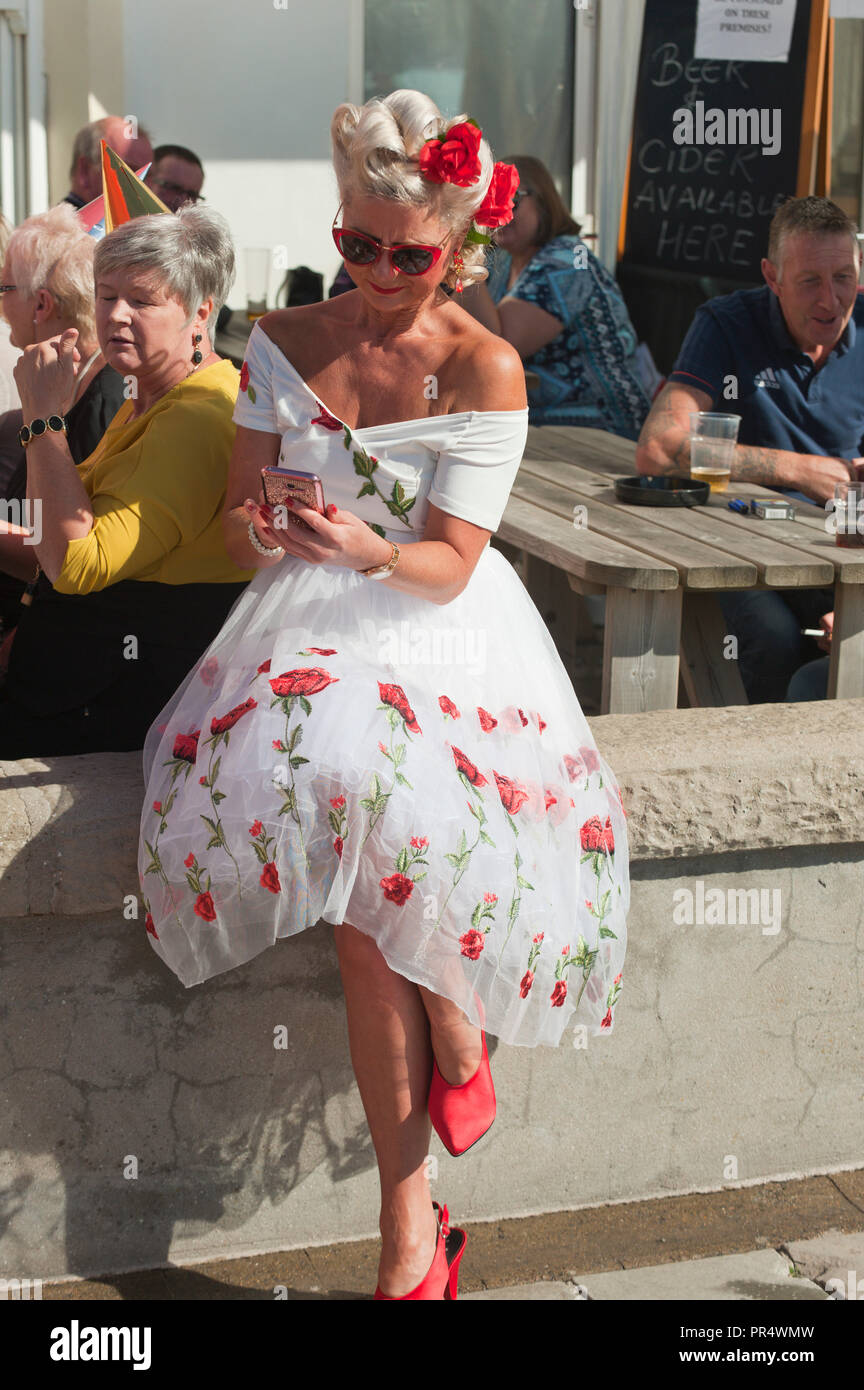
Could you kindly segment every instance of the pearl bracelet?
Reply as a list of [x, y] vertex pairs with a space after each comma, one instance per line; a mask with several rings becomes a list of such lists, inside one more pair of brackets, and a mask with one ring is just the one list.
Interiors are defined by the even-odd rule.
[[280, 553], [284, 553], [284, 547], [279, 546], [273, 547], [266, 546], [259, 540], [254, 527], [254, 523], [250, 520], [248, 528], [248, 535], [250, 542], [255, 550], [259, 553], [265, 556], [273, 556]]

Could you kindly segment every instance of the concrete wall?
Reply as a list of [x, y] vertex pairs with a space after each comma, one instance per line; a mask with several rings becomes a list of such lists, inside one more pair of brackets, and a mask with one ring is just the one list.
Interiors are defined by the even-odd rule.
[[[432, 1136], [438, 1168], [431, 1187], [462, 1221], [514, 1216], [860, 1166], [864, 1155], [864, 867], [864, 700], [605, 717], [591, 721], [596, 740], [619, 778], [629, 819], [633, 889], [625, 985], [612, 1036], [554, 1050], [495, 1047], [499, 1119], [471, 1155], [454, 1161]], [[0, 1035], [2, 1190], [1, 1276], [40, 1277], [95, 1274], [374, 1235], [378, 1217], [374, 1156], [350, 1067], [339, 977], [329, 928], [320, 926], [189, 992], [151, 952], [140, 918], [124, 917], [124, 897], [138, 894], [135, 859], [142, 786], [138, 754], [118, 754], [0, 764], [0, 941], [4, 1027]], [[765, 890], [766, 913], [742, 925], [685, 923], [680, 889], [691, 889], [696, 911], [701, 890]], [[290, 1046], [274, 1050], [273, 1029], [285, 1023]]]

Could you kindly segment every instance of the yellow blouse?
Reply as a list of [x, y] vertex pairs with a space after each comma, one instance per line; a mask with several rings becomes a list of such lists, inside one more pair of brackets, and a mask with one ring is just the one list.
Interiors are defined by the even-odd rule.
[[256, 569], [239, 569], [225, 551], [221, 520], [235, 430], [232, 418], [240, 376], [231, 362], [223, 359], [187, 377], [136, 419], [130, 419], [132, 401], [124, 401], [93, 454], [76, 467], [93, 506], [94, 524], [89, 534], [69, 541], [61, 570], [52, 587], [64, 594], [85, 595], [126, 579], [159, 581], [166, 584], [243, 582], [254, 578]]

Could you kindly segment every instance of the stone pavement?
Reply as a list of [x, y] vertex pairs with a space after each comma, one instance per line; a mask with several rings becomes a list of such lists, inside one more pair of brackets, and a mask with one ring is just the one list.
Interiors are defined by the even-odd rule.
[[[852, 1297], [864, 1301], [864, 1169], [722, 1191], [467, 1225], [469, 1239], [460, 1274], [460, 1298], [475, 1301], [587, 1300], [592, 1301], [822, 1301]], [[376, 1280], [378, 1242], [367, 1241], [260, 1254], [187, 1266], [44, 1284], [45, 1300], [236, 1300], [240, 1299], [369, 1300]]]

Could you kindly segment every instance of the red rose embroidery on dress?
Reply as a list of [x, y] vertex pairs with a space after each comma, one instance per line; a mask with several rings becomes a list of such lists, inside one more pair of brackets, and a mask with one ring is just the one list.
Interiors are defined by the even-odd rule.
[[550, 998], [552, 1007], [558, 1007], [562, 1006], [566, 998], [567, 992], [567, 986], [566, 982], [562, 980], [557, 980]]
[[380, 885], [384, 892], [385, 897], [399, 906], [404, 905], [413, 892], [414, 883], [412, 879], [401, 873], [397, 872], [380, 880]]
[[418, 734], [422, 732], [412, 709], [402, 688], [395, 684], [385, 684], [378, 682], [379, 693], [382, 703], [389, 705], [399, 713], [409, 731]]
[[458, 770], [464, 775], [471, 785], [477, 788], [487, 785], [487, 780], [461, 750], [451, 744], [451, 750]]
[[302, 668], [284, 672], [268, 681], [276, 696], [307, 696], [319, 692], [338, 679], [321, 668]]
[[529, 798], [529, 793], [522, 788], [514, 781], [500, 775], [493, 768], [493, 773], [498, 789], [500, 798], [505, 809], [510, 815], [515, 815]]
[[173, 756], [194, 764], [197, 754], [197, 746], [201, 730], [199, 729], [193, 733], [177, 735], [173, 749]]
[[205, 685], [212, 686], [219, 668], [219, 661], [214, 657], [209, 657], [202, 665], [199, 669], [199, 677]]
[[271, 659], [267, 659], [265, 662], [260, 665], [257, 669], [257, 674], [261, 674], [270, 671], [271, 667]]
[[262, 822], [257, 819], [249, 829], [249, 834], [254, 837], [261, 835], [262, 826]]
[[461, 954], [472, 960], [477, 960], [483, 949], [485, 944], [484, 934], [478, 930], [472, 929], [459, 938]]
[[325, 655], [327, 656], [337, 654], [336, 649], [324, 649], [316, 647], [309, 647], [299, 654], [310, 654]]
[[481, 707], [477, 707], [478, 717], [483, 731], [490, 731], [496, 727], [498, 722], [491, 714]]
[[342, 423], [333, 416], [320, 402], [316, 402], [319, 406], [320, 412], [319, 416], [312, 418], [310, 423], [320, 425], [329, 430], [334, 431], [342, 431], [343, 427]]
[[341, 795], [330, 799], [330, 805], [338, 810], [344, 808], [346, 801], [344, 795]]
[[607, 1028], [611, 1027], [612, 1021], [612, 1013], [611, 1008], [609, 1008], [600, 1025], [601, 1028]]
[[145, 928], [148, 933], [158, 940], [159, 938], [157, 934], [151, 913], [148, 911], [145, 918]]
[[240, 390], [246, 393], [249, 384], [250, 372], [247, 362], [244, 360], [241, 367], [239, 384]]
[[460, 718], [460, 712], [453, 702], [447, 696], [439, 696], [438, 703], [443, 713], [455, 719]]
[[265, 888], [274, 893], [278, 893], [282, 890], [275, 862], [267, 862], [264, 867], [259, 881]]
[[595, 815], [584, 823], [580, 831], [580, 837], [583, 850], [590, 852], [600, 852], [606, 854], [614, 854], [614, 836], [610, 818], [606, 817], [605, 826], [601, 821], [599, 816]]
[[217, 734], [224, 733], [231, 729], [243, 716], [257, 707], [257, 701], [250, 698], [228, 712], [225, 716], [214, 718], [211, 722], [211, 734]]
[[215, 921], [216, 914], [211, 893], [208, 891], [202, 893], [198, 896], [194, 905], [194, 912], [207, 921]]
[[526, 998], [532, 987], [534, 980], [534, 974], [529, 970], [524, 975], [520, 983], [520, 994], [523, 999]]
[[343, 841], [341, 837], [337, 837], [333, 843], [333, 847], [339, 858], [341, 859], [343, 851]]

